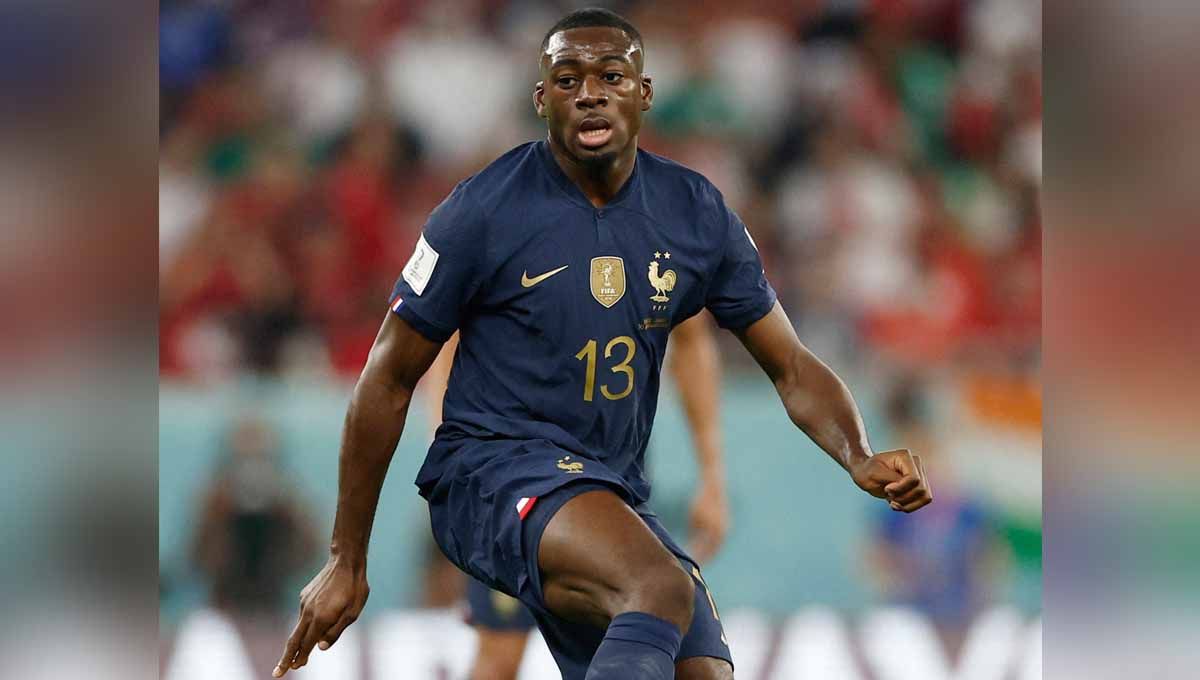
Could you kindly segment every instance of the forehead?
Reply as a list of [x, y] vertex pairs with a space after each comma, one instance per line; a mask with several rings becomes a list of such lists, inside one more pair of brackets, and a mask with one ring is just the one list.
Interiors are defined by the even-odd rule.
[[634, 62], [641, 50], [623, 30], [613, 27], [602, 26], [566, 29], [553, 34], [547, 43], [546, 51], [541, 55], [542, 62], [548, 66], [560, 59], [567, 58], [594, 60], [607, 56], [622, 56]]

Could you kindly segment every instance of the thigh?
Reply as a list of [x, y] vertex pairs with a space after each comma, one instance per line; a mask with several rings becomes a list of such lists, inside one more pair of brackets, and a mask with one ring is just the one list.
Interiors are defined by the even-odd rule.
[[454, 474], [441, 479], [426, 497], [429, 504], [432, 531], [436, 542], [452, 563], [489, 587], [517, 597], [528, 604], [539, 602], [540, 594], [531, 590], [537, 580], [536, 553], [531, 559], [525, 544], [531, 527], [536, 527], [557, 499], [567, 497], [586, 487], [613, 489], [615, 493], [624, 491], [619, 478], [599, 462], [589, 461], [583, 470], [558, 468], [557, 463], [565, 453], [560, 449], [539, 442], [476, 442], [454, 454], [462, 457]]
[[612, 491], [591, 490], [573, 497], [561, 506], [545, 526], [536, 552], [542, 587], [542, 599], [550, 612], [569, 621], [589, 624], [598, 628], [606, 628], [612, 609], [597, 605], [617, 597], [632, 583], [643, 577], [648, 570], [665, 564], [676, 565], [676, 559], [636, 512]]

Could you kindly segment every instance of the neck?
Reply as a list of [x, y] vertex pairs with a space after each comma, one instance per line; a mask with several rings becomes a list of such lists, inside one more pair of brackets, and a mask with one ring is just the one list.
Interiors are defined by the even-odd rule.
[[636, 162], [637, 140], [635, 136], [629, 145], [609, 159], [592, 163], [581, 162], [567, 154], [552, 138], [548, 138], [550, 151], [555, 161], [565, 174], [584, 194], [587, 199], [597, 208], [602, 207], [614, 198], [632, 174]]

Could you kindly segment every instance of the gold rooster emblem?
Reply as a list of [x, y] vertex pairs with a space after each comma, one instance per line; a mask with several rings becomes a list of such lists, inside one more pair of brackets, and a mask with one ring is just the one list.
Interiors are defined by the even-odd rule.
[[651, 284], [656, 290], [657, 294], [650, 297], [651, 300], [659, 302], [668, 302], [669, 300], [666, 293], [672, 291], [675, 286], [677, 278], [675, 271], [669, 269], [665, 271], [660, 275], [659, 270], [659, 264], [656, 260], [649, 263], [648, 277]]
[[557, 461], [556, 467], [568, 473], [582, 473], [584, 465], [582, 462], [571, 462], [571, 456], [567, 456]]

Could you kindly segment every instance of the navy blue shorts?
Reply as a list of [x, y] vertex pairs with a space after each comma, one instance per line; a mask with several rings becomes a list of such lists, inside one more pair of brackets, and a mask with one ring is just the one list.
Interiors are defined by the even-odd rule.
[[493, 589], [470, 577], [466, 590], [468, 607], [467, 622], [471, 625], [491, 631], [503, 632], [528, 633], [536, 626], [536, 622], [525, 605], [515, 598]]
[[[696, 598], [692, 625], [684, 637], [677, 660], [705, 655], [733, 662], [714, 603], [694, 560], [671, 538], [654, 513], [644, 506], [635, 506], [632, 495], [619, 476], [597, 461], [574, 456], [546, 442], [475, 442], [464, 460], [488, 461], [479, 465], [461, 466], [453, 479], [442, 479], [427, 493], [434, 539], [452, 562], [484, 585], [515, 597], [530, 611], [566, 680], [583, 680], [590, 661], [605, 634], [603, 629], [566, 621], [549, 612], [543, 600], [537, 558], [542, 533], [552, 517], [569, 499], [586, 492], [601, 489], [611, 491], [630, 504], [665, 546], [676, 555], [685, 571], [693, 576]], [[497, 447], [497, 456], [480, 456], [479, 447]]]

